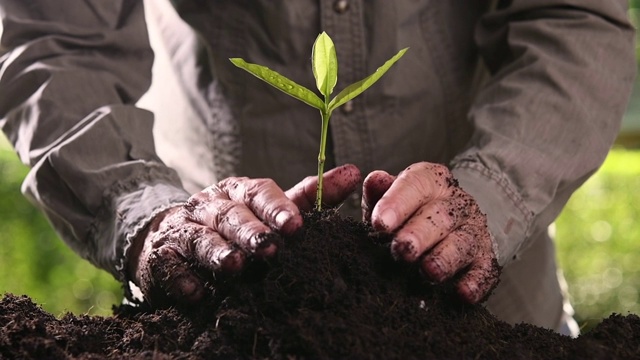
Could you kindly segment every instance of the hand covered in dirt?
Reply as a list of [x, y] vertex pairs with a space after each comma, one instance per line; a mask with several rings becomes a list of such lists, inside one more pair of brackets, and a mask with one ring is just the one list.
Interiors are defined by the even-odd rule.
[[[240, 271], [249, 257], [268, 258], [275, 253], [281, 239], [280, 234], [291, 235], [302, 226], [301, 210], [310, 210], [315, 202], [317, 177], [308, 177], [286, 192], [282, 191], [271, 179], [255, 179], [234, 177], [226, 179], [195, 194], [183, 205], [172, 208], [155, 217], [145, 232], [136, 239], [129, 256], [129, 273], [134, 282], [142, 290], [146, 300], [155, 306], [165, 306], [174, 303], [195, 303], [203, 299], [206, 293], [205, 280], [200, 274], [207, 273], [213, 275]], [[361, 178], [359, 170], [354, 165], [345, 165], [325, 172], [323, 201], [330, 206], [339, 204], [357, 188]]]
[[374, 171], [364, 179], [362, 204], [364, 220], [371, 222], [376, 230], [395, 233], [390, 247], [394, 256], [409, 262], [418, 262], [425, 276], [433, 282], [440, 283], [456, 276], [456, 290], [462, 299], [470, 303], [477, 303], [485, 300], [498, 282], [500, 269], [497, 262], [492, 238], [487, 227], [486, 218], [473, 198], [458, 186], [458, 182], [444, 165], [423, 162], [411, 165], [396, 177], [383, 171]]

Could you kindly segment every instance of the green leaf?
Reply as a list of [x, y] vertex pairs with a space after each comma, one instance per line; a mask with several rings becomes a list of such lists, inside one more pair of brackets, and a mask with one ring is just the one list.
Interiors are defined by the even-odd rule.
[[337, 82], [337, 76], [338, 68], [337, 57], [335, 47], [333, 42], [326, 32], [322, 32], [317, 38], [313, 45], [312, 54], [312, 67], [317, 87], [327, 100], [332, 93]]
[[375, 71], [374, 73], [362, 80], [350, 85], [343, 90], [333, 99], [331, 101], [329, 105], [329, 111], [331, 112], [340, 106], [359, 95], [380, 79], [389, 69], [389, 68], [405, 54], [408, 48], [404, 48]]
[[289, 95], [315, 108], [322, 110], [325, 108], [324, 102], [314, 93], [310, 90], [298, 84], [275, 71], [260, 65], [249, 63], [240, 58], [231, 58], [230, 61], [236, 66], [250, 73], [260, 79]]

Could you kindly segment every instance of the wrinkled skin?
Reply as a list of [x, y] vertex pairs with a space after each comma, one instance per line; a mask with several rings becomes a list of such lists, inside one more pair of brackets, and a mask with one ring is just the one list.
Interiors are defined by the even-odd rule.
[[487, 227], [486, 218], [473, 198], [458, 186], [458, 183], [444, 165], [423, 162], [411, 165], [396, 177], [383, 171], [374, 171], [364, 179], [362, 204], [364, 221], [369, 221], [376, 230], [394, 233], [391, 249], [394, 257], [410, 262], [417, 262], [426, 277], [437, 284], [457, 276], [456, 290], [462, 299], [470, 303], [483, 302], [498, 283], [500, 269], [497, 262], [492, 238]]
[[[234, 178], [226, 179], [193, 195], [184, 205], [174, 207], [156, 216], [146, 230], [135, 241], [129, 255], [129, 273], [133, 281], [142, 291], [147, 301], [155, 306], [165, 306], [173, 304], [191, 304], [199, 302], [206, 295], [205, 282], [198, 272], [204, 269], [215, 275], [240, 271], [249, 257], [266, 258], [274, 255], [281, 239], [280, 234], [291, 235], [301, 228], [303, 222], [301, 211], [312, 209], [315, 202], [317, 177], [308, 177], [286, 192], [282, 190], [270, 179]], [[339, 204], [350, 194], [354, 192], [361, 181], [360, 171], [354, 165], [345, 165], [326, 172], [324, 178], [323, 203], [330, 206]]]

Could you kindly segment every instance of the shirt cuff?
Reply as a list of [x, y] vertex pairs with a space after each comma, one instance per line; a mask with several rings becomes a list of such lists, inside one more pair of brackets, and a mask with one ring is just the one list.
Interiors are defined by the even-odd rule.
[[108, 271], [120, 281], [126, 281], [126, 261], [129, 249], [134, 239], [151, 221], [158, 214], [167, 209], [184, 203], [190, 196], [183, 188], [175, 185], [175, 179], [171, 176], [164, 175], [161, 170], [157, 172], [153, 171], [145, 178], [132, 180], [126, 183], [120, 183], [109, 191], [105, 197], [112, 206], [105, 206], [95, 220], [93, 230], [97, 248], [93, 253], [97, 257], [91, 262]]
[[530, 237], [531, 226], [533, 219], [533, 212], [527, 209], [521, 196], [513, 187], [507, 178], [501, 173], [496, 172], [484, 166], [481, 162], [464, 159], [454, 164], [451, 171], [463, 189], [475, 199], [481, 209], [487, 216], [488, 227], [493, 237], [499, 264], [503, 266], [516, 259], [525, 248], [526, 239]]

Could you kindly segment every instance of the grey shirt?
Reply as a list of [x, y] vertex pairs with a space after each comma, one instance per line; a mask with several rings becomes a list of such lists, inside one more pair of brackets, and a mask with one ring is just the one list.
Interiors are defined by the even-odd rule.
[[[633, 49], [633, 32], [626, 15], [627, 0], [502, 0], [490, 11], [489, 1], [366, 1], [362, 0], [220, 1], [175, 0], [176, 10], [200, 36], [191, 81], [206, 103], [199, 119], [211, 134], [210, 150], [215, 153], [217, 178], [233, 175], [274, 178], [284, 189], [315, 172], [320, 126], [317, 111], [288, 97], [234, 68], [227, 58], [238, 57], [267, 66], [313, 89], [309, 49], [320, 30], [327, 31], [336, 44], [339, 64], [339, 89], [368, 75], [399, 49], [410, 46], [410, 51], [377, 85], [333, 115], [331, 126], [329, 165], [355, 163], [365, 174], [377, 168], [396, 173], [416, 161], [447, 163], [464, 188], [475, 197], [487, 216], [505, 272], [491, 308], [510, 308], [502, 317], [511, 322], [525, 321], [556, 328], [563, 303], [555, 276], [554, 250], [545, 232], [572, 193], [599, 167], [617, 134], [636, 71]], [[3, 31], [0, 41], [0, 124], [24, 163], [32, 168], [22, 187], [26, 195], [42, 209], [63, 239], [83, 257], [124, 281], [123, 266], [129, 243], [154, 214], [189, 197], [178, 174], [157, 157], [152, 131], [154, 114], [135, 106], [150, 85], [153, 56], [147, 37], [142, 0], [0, 0]], [[512, 304], [529, 301], [525, 315]], [[482, 83], [479, 68], [488, 70]]]

